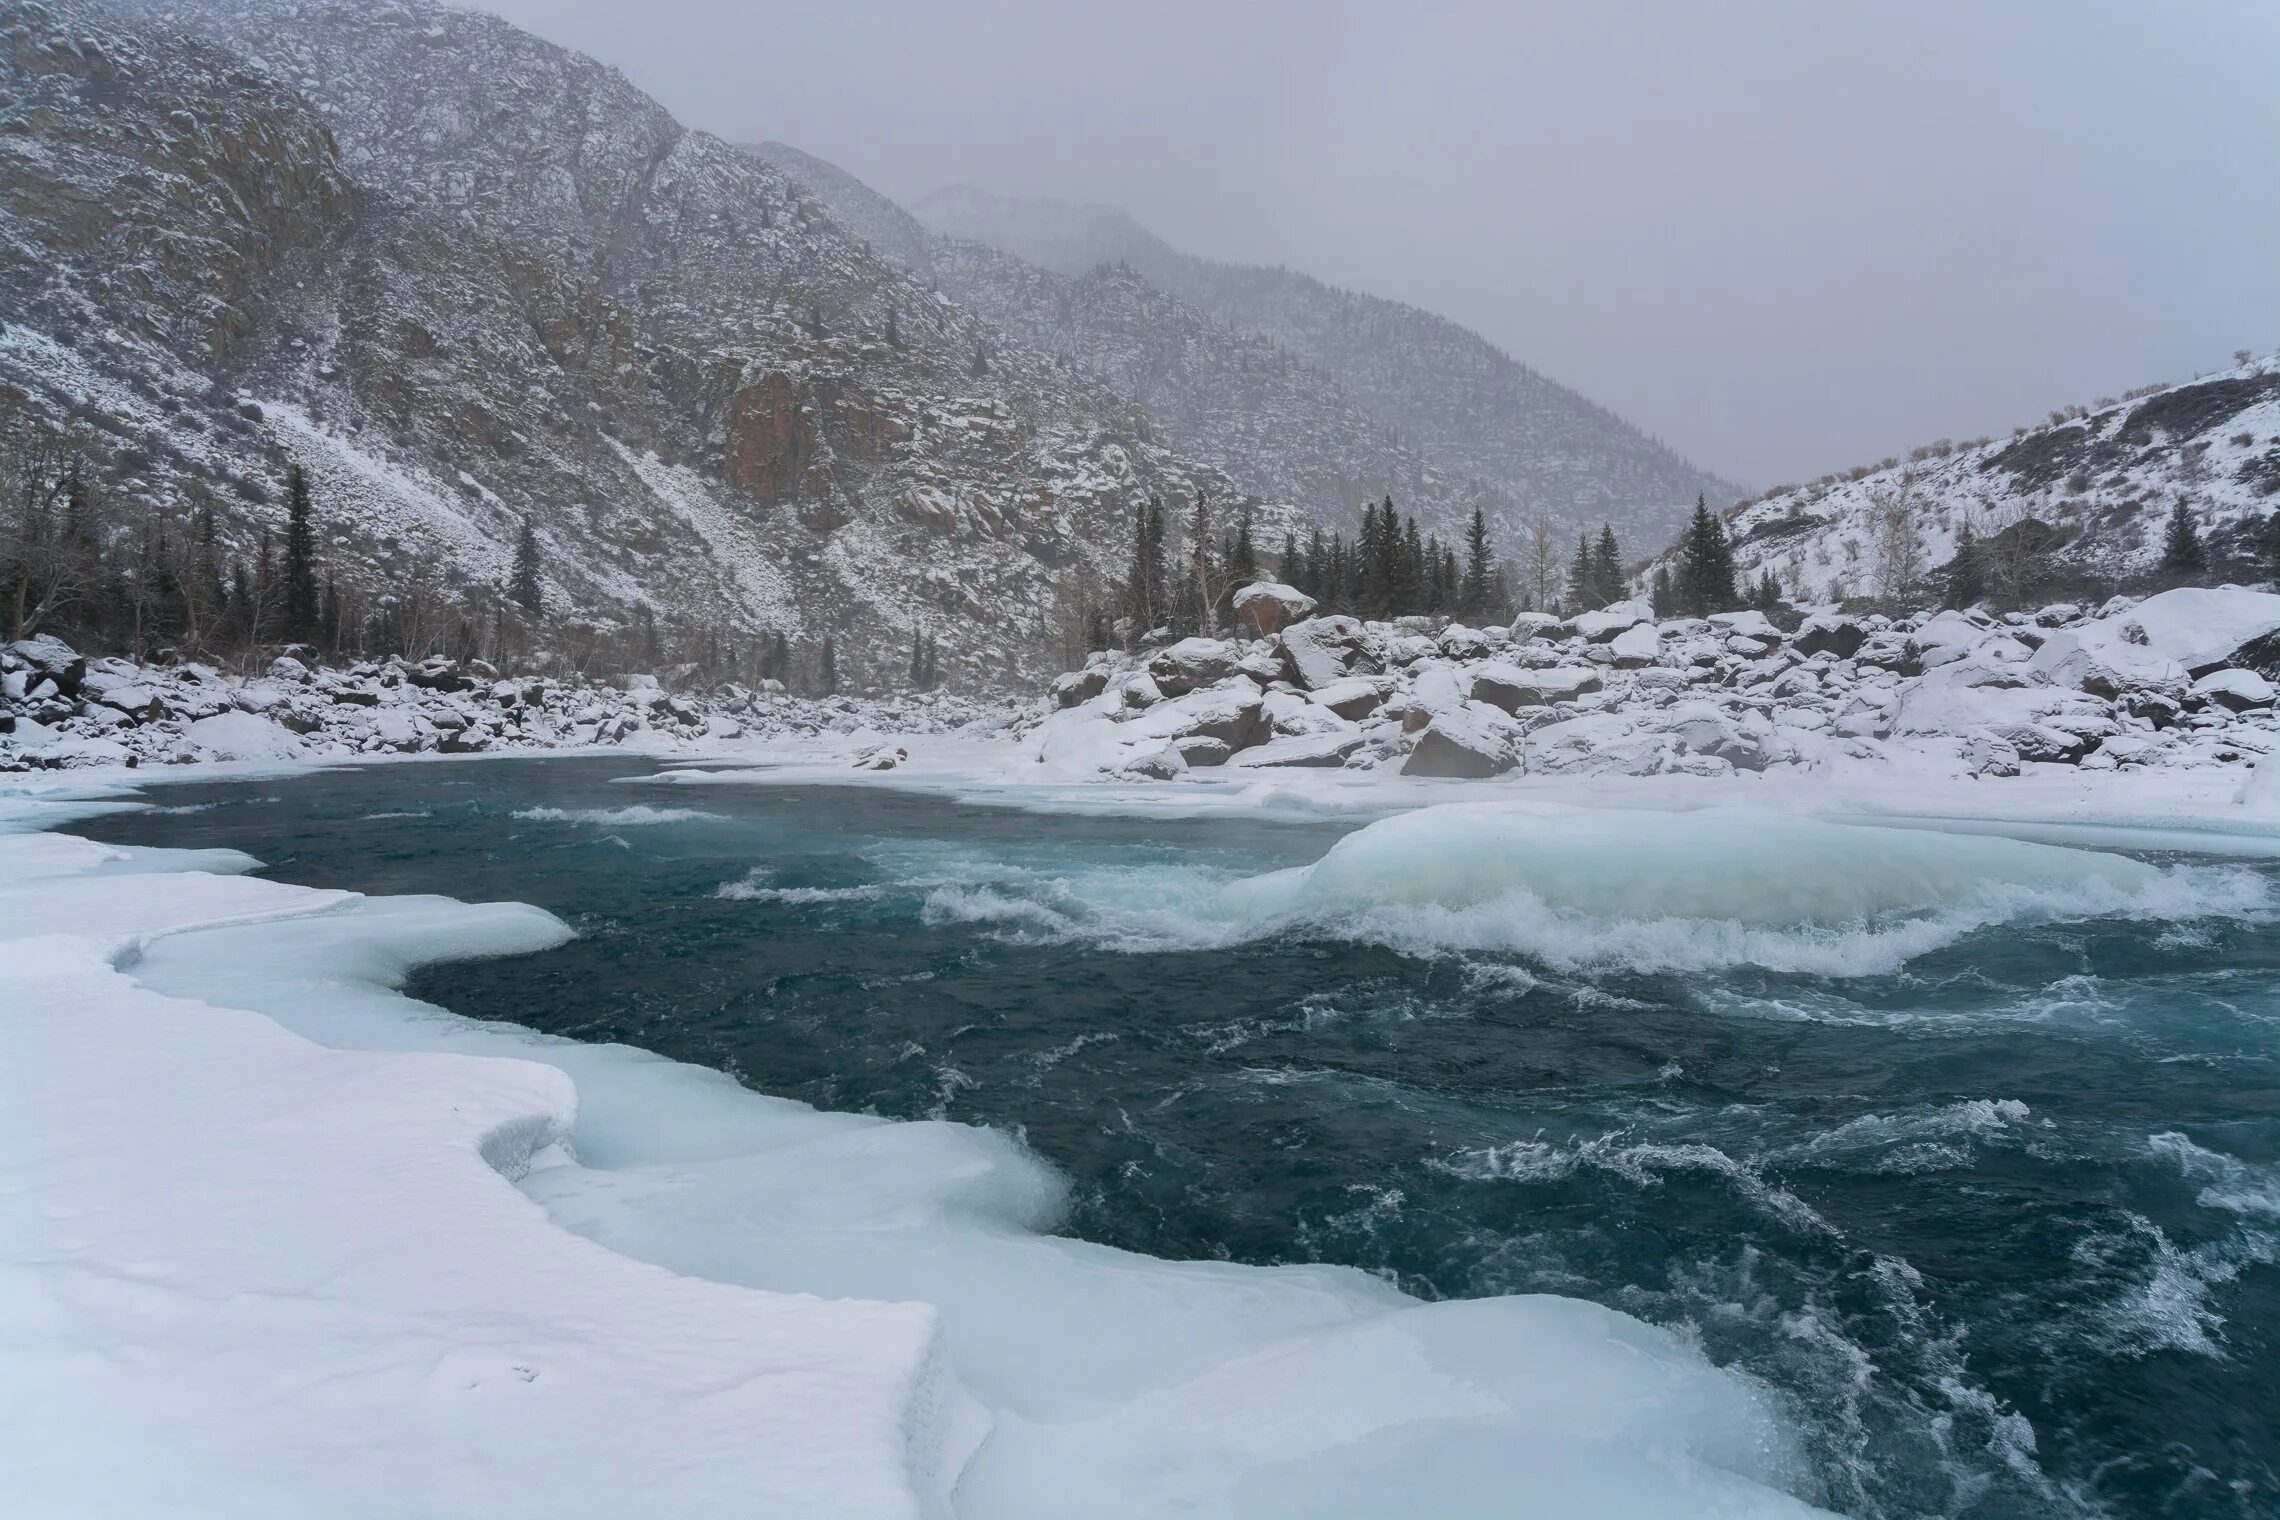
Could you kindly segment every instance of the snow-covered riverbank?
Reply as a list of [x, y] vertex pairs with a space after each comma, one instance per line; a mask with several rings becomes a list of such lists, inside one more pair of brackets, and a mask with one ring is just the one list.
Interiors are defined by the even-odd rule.
[[[1608, 922], [1617, 939], [1667, 916], [1720, 919], [1693, 897], [1589, 897], [1577, 862], [1757, 842], [1761, 876], [1818, 851], [1826, 883], [1732, 915], [1745, 960], [1768, 920], [1818, 923], [1856, 875], [1821, 826], [1753, 832], [1747, 817], [1595, 837], [1588, 815], [1527, 804], [1698, 811], [1710, 807], [2006, 835], [2058, 843], [2280, 854], [2280, 814], [2256, 758], [2280, 745], [2253, 678], [2280, 599], [2222, 591], [2220, 605], [2171, 619], [2157, 602], [2048, 626], [1927, 618], [1909, 629], [1860, 628], [1860, 646], [1629, 622], [1500, 638], [1358, 629], [1310, 674], [1288, 637], [1228, 650], [1187, 692], [1152, 666], [1210, 665], [1221, 653], [1188, 647], [1116, 659], [1064, 686], [1065, 707], [1011, 725], [981, 708], [825, 705], [745, 692], [731, 715], [641, 682], [605, 692], [442, 679], [444, 673], [275, 671], [255, 682], [93, 665], [10, 697], [16, 754], [76, 767], [11, 777], [0, 792], [0, 1444], [25, 1514], [1793, 1514], [1808, 1483], [1775, 1405], [1668, 1334], [1565, 1298], [1418, 1303], [1363, 1273], [1164, 1262], [1054, 1237], [1061, 1183], [1007, 1134], [946, 1123], [888, 1123], [763, 1097], [709, 1071], [621, 1047], [568, 1043], [408, 1002], [394, 990], [412, 964], [546, 948], [570, 931], [539, 910], [363, 897], [249, 879], [233, 853], [122, 850], [43, 831], [111, 806], [136, 782], [269, 767], [622, 743], [686, 758], [643, 781], [678, 789], [808, 781], [917, 788], [999, 807], [1349, 817], [1358, 822], [1457, 800], [1438, 818], [1375, 831], [1320, 867], [1260, 882], [1222, 905], [1274, 924], [1323, 913], [1434, 914], [1466, 929], [1488, 896]], [[1965, 927], [2017, 897], [2103, 910], [2162, 889], [2097, 857], [1890, 844], [1904, 865], [1862, 910], [1947, 908]], [[1423, 734], [1481, 734], [1511, 763], [1450, 780]], [[1600, 684], [1539, 705], [1488, 700], [1527, 672], [1582, 670]], [[764, 1291], [750, 1263], [795, 1258], [829, 1298]], [[1174, 730], [1185, 719], [1238, 708], [1246, 743]], [[1538, 764], [1555, 729], [1601, 736], [1577, 751], [1604, 763]], [[1355, 742], [1336, 766], [1234, 762]], [[1905, 732], [1908, 714], [1937, 710], [1974, 719]], [[2042, 761], [2028, 745], [2094, 741]]]
[[[568, 931], [536, 909], [317, 891], [245, 878], [242, 855], [117, 849], [35, 830], [114, 804], [53, 779], [19, 784], [0, 841], [0, 1109], [5, 1302], [0, 1434], [20, 1514], [301, 1514], [429, 1513], [903, 1515], [1375, 1514], [1421, 1502], [1478, 1514], [1806, 1513], [1778, 1490], [1807, 1481], [1770, 1402], [1663, 1331], [1576, 1300], [1537, 1298], [1422, 1304], [1357, 1271], [1167, 1263], [1052, 1236], [1058, 1178], [997, 1131], [820, 1113], [624, 1047], [566, 1043], [416, 1005], [391, 988], [419, 960], [542, 949]], [[739, 1287], [739, 1262], [791, 1251], [848, 1296], [818, 1299]]]

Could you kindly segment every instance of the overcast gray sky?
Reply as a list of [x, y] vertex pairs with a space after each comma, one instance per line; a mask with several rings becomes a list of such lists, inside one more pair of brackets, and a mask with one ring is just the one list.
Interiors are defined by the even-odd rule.
[[2270, 0], [1917, 0], [1876, 5], [1779, 0], [1697, 3], [1413, 4], [1232, 0], [1081, 5], [1037, 0], [752, 4], [707, 0], [494, 0], [508, 19], [617, 65], [689, 123], [739, 140], [778, 138], [831, 160], [905, 202], [945, 183], [1121, 205], [1178, 246], [1213, 257], [1279, 263], [1447, 313], [1661, 436], [1701, 464], [1757, 486], [1863, 462], [1939, 437], [1998, 432], [2059, 405], [2227, 364], [2234, 349], [2280, 347], [2280, 4]]

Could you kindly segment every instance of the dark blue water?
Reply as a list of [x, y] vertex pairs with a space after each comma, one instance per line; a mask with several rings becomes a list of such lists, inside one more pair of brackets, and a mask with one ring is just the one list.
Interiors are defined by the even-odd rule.
[[[613, 786], [639, 763], [579, 760], [398, 767], [157, 793], [167, 811], [101, 820], [87, 830], [122, 842], [243, 847], [296, 883], [540, 903], [577, 927], [575, 942], [537, 957], [431, 968], [409, 990], [447, 1006], [575, 1037], [629, 1041], [824, 1106], [1014, 1129], [1076, 1182], [1075, 1233], [1160, 1256], [1357, 1264], [1428, 1297], [1547, 1291], [1590, 1298], [1692, 1333], [1710, 1356], [1780, 1389], [1812, 1445], [1827, 1505], [1861, 1516], [2280, 1515], [2280, 937], [2246, 919], [2034, 923], [1980, 930], [1889, 975], [1557, 973], [1517, 955], [1409, 955], [1345, 940], [1293, 937], [1212, 949], [1210, 891], [1218, 881], [1317, 858], [1344, 825], [1046, 817], [866, 789]], [[660, 821], [636, 807], [712, 814]]]

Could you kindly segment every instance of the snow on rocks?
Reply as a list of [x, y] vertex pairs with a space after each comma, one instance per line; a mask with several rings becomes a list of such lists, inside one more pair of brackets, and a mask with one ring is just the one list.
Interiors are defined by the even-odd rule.
[[[889, 699], [805, 698], [728, 683], [668, 691], [655, 675], [626, 676], [619, 684], [533, 675], [505, 677], [480, 662], [388, 660], [326, 670], [290, 653], [272, 660], [258, 676], [232, 676], [198, 662], [140, 665], [121, 659], [87, 659], [50, 636], [0, 649], [0, 772], [49, 768], [221, 761], [319, 760], [363, 755], [466, 754], [641, 743], [669, 748], [851, 731], [865, 725], [880, 732], [923, 733], [1005, 722], [1009, 714], [940, 692]], [[1111, 673], [1095, 667], [1070, 684], [1098, 696]], [[1134, 705], [1149, 706], [1161, 696], [1150, 686]]]
[[1310, 617], [1257, 640], [1191, 639], [1138, 656], [1106, 651], [1054, 685], [1054, 716], [1036, 736], [1034, 756], [1067, 774], [1184, 777], [1200, 771], [1302, 764], [1425, 776], [1729, 774], [1887, 764], [1999, 779], [2035, 766], [2186, 767], [2240, 763], [2280, 749], [2280, 596], [2223, 587], [2172, 592], [2137, 603], [2119, 599], [2089, 614], [2068, 605], [1997, 617], [1977, 608], [1892, 618], [1814, 609], [1790, 632], [1757, 611], [1655, 621], [1631, 603], [1565, 620], [1525, 613], [1508, 630], [1370, 623], [1340, 615]]
[[1232, 599], [1233, 610], [1243, 627], [1255, 638], [1276, 634], [1283, 625], [1307, 618], [1317, 606], [1315, 599], [1286, 584], [1266, 581], [1255, 581], [1236, 590]]

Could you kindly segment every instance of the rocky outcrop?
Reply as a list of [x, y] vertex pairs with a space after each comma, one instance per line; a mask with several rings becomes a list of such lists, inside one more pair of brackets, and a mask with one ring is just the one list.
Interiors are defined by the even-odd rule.
[[[2279, 687], [2242, 661], [2280, 626], [2280, 596], [2223, 587], [2028, 614], [1931, 612], [1906, 619], [1809, 615], [1793, 640], [1756, 613], [1632, 623], [1629, 613], [1564, 621], [1526, 614], [1508, 628], [1447, 628], [1429, 637], [1413, 626], [1318, 616], [1246, 644], [1194, 639], [1143, 658], [1108, 651], [1056, 683], [1054, 711], [1035, 738], [1037, 759], [1070, 773], [1179, 777], [1203, 767], [1339, 766], [1423, 778], [1487, 779], [1501, 774], [1718, 776], [1895, 764], [1993, 780], [2047, 765], [2103, 769], [2236, 764], [2280, 750]], [[1211, 684], [1187, 684], [1191, 666]]]

